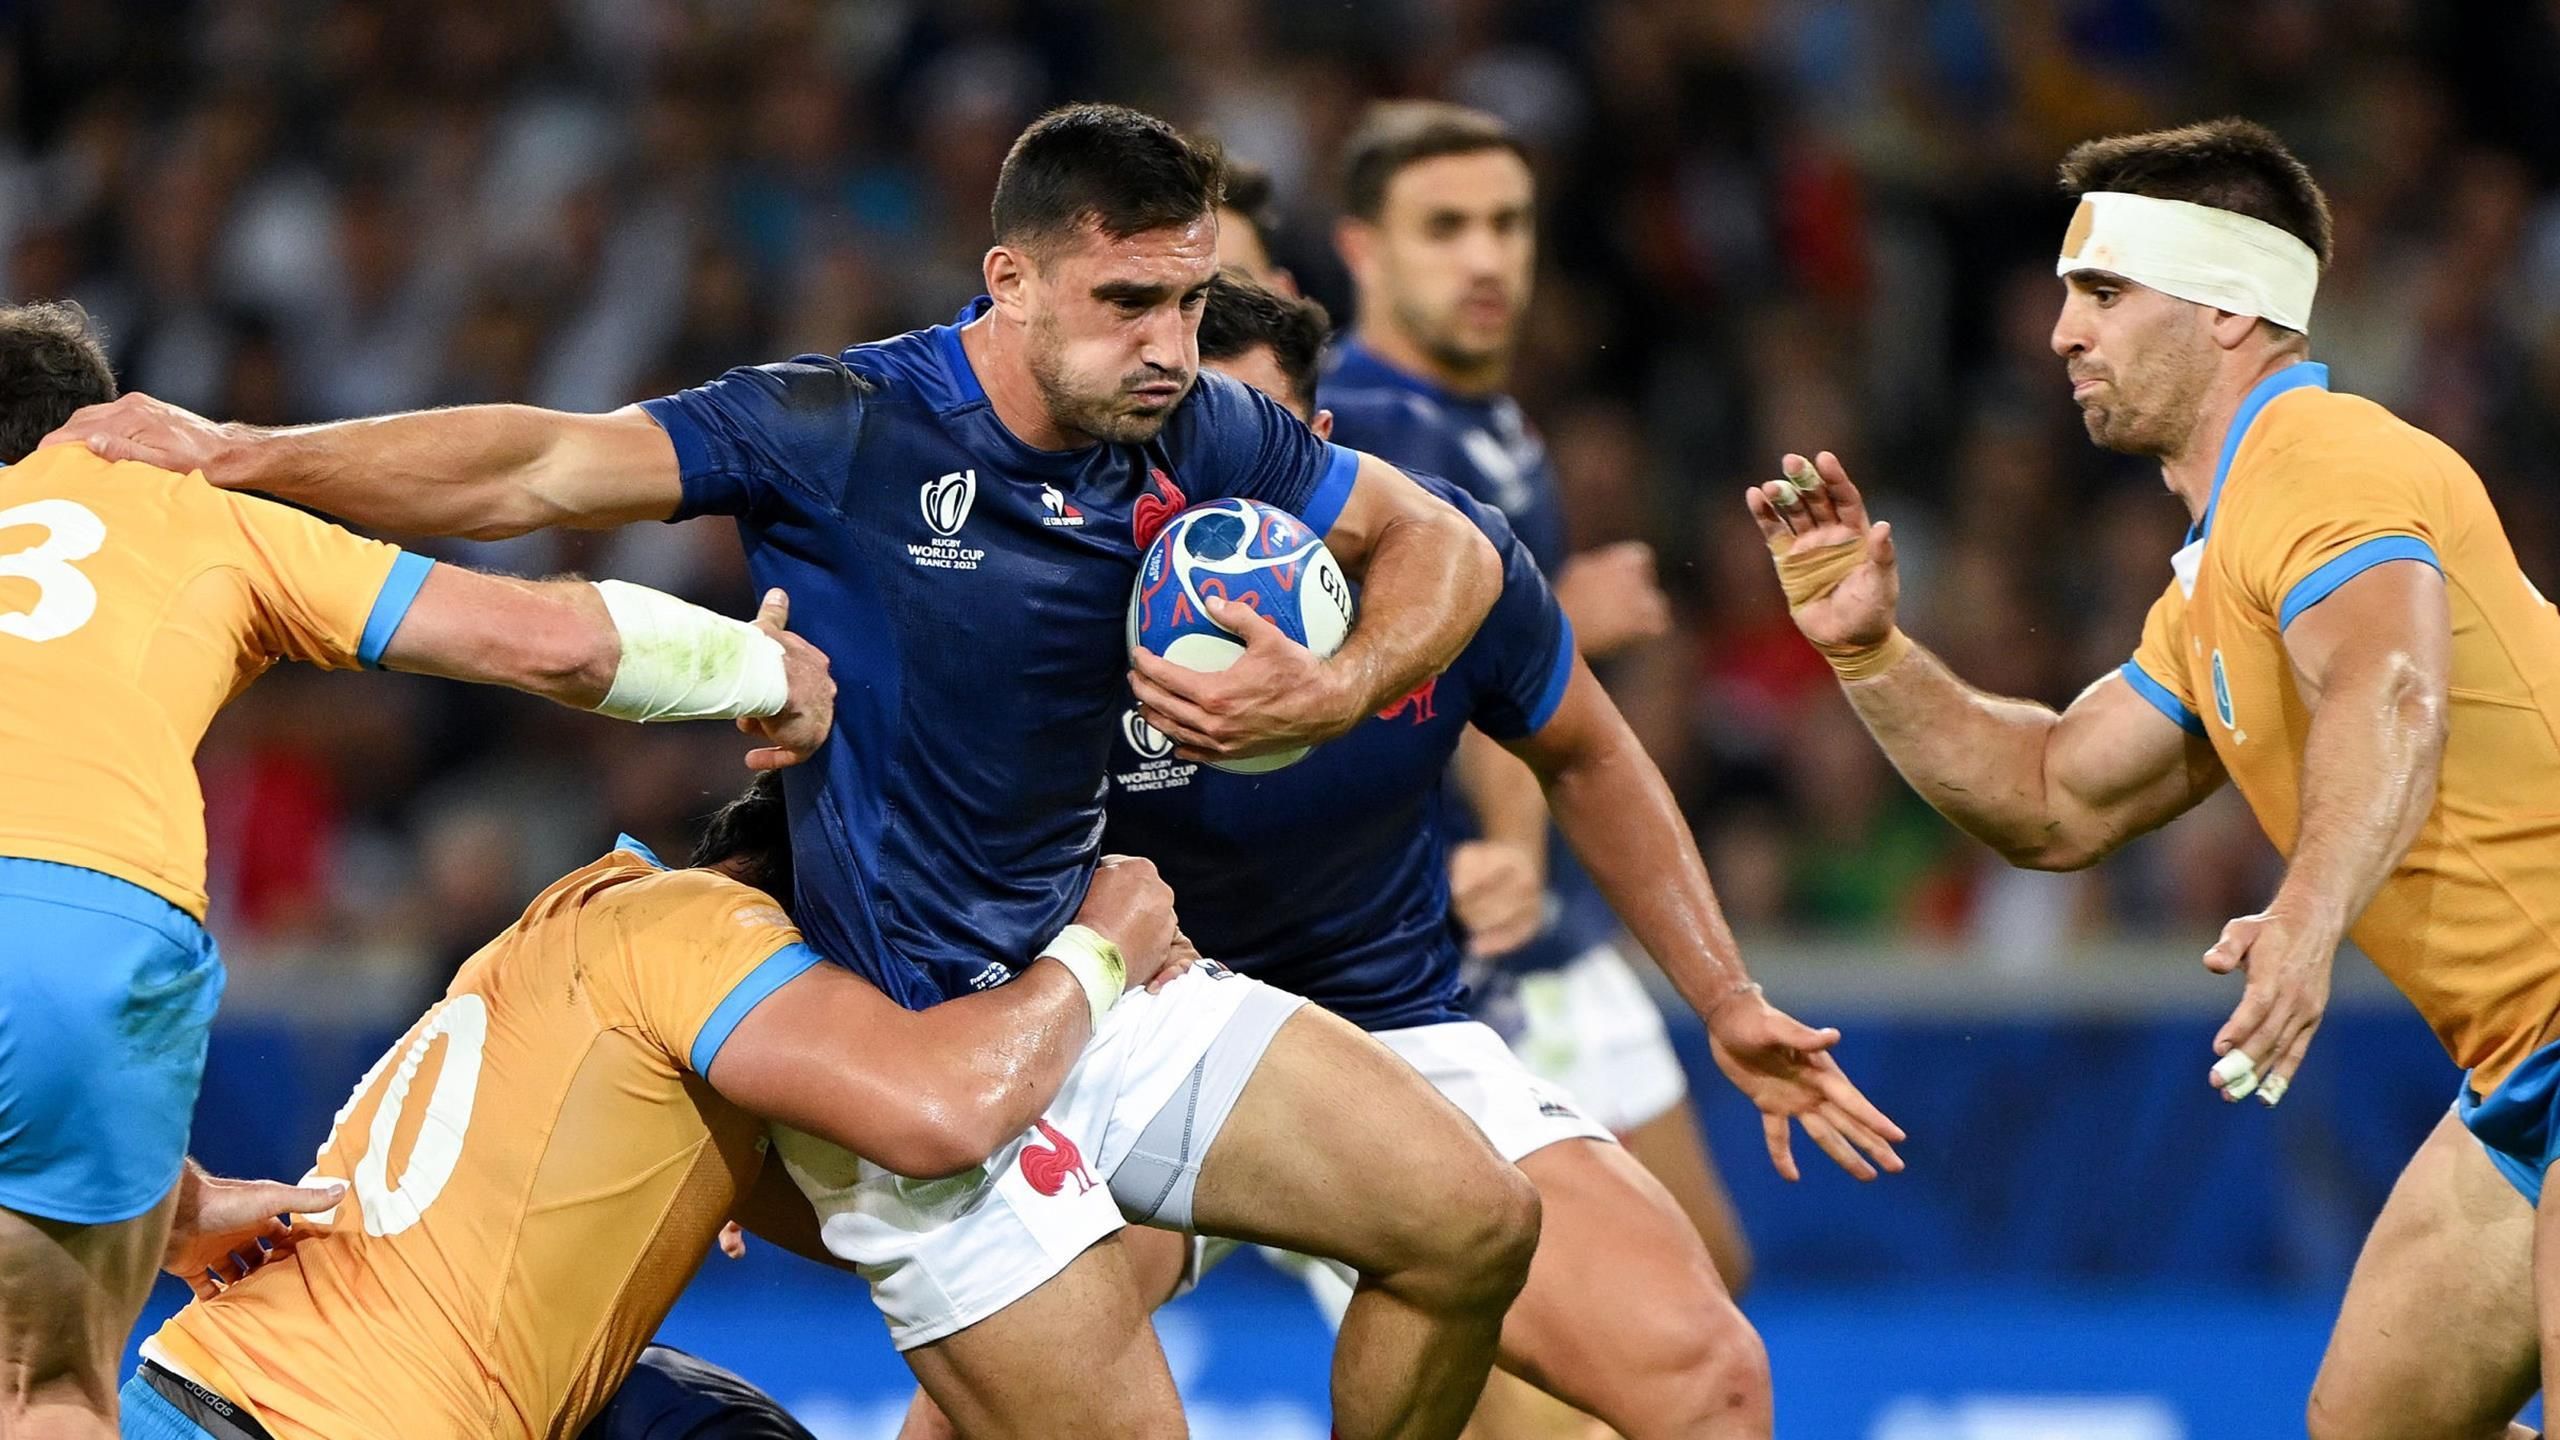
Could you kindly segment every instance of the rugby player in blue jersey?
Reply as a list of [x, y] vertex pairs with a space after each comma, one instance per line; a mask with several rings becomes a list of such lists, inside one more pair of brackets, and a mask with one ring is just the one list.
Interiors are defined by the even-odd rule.
[[[1468, 1017], [1460, 974], [1463, 936], [1454, 922], [1440, 790], [1461, 735], [1471, 727], [1506, 743], [1540, 778], [1567, 837], [1708, 1026], [1718, 1062], [1765, 1116], [1774, 1164], [1791, 1178], [1790, 1117], [1860, 1179], [1900, 1165], [1889, 1143], [1902, 1136], [1826, 1054], [1838, 1032], [1806, 1028], [1771, 1008], [1748, 979], [1669, 789], [1575, 649], [1572, 628], [1521, 542], [1498, 512], [1428, 477], [1476, 520], [1504, 557], [1505, 585], [1483, 625], [1446, 672], [1289, 769], [1247, 777], [1187, 763], [1132, 712], [1115, 749], [1106, 848], [1150, 857], [1183, 898], [1193, 940], [1234, 967], [1304, 995], [1378, 1035], [1460, 1107], [1539, 1186], [1545, 1219], [1531, 1278], [1506, 1321], [1500, 1364], [1631, 1437], [1766, 1436], [1771, 1426], [1765, 1356], [1680, 1207], [1563, 1088], [1530, 1075], [1490, 1028]], [[1326, 434], [1333, 418], [1312, 405], [1326, 324], [1322, 308], [1223, 275], [1213, 286], [1199, 338], [1203, 363], [1256, 385]], [[1758, 1047], [1773, 1026], [1795, 1050], [1775, 1064]], [[1154, 1267], [1163, 1292], [1180, 1256]]]
[[[1336, 413], [1338, 438], [1409, 467], [1448, 477], [1503, 511], [1553, 584], [1586, 656], [1600, 660], [1663, 632], [1669, 619], [1649, 548], [1634, 540], [1569, 554], [1555, 471], [1520, 407], [1503, 390], [1535, 267], [1534, 179], [1521, 143], [1492, 115], [1427, 101], [1376, 105], [1346, 143], [1338, 246], [1357, 286], [1359, 329], [1337, 344], [1319, 398]], [[1479, 980], [1478, 1013], [1501, 1028], [1532, 1069], [1577, 1091], [1679, 1198], [1737, 1292], [1751, 1268], [1747, 1244], [1704, 1148], [1659, 1013], [1617, 948], [1617, 920], [1568, 853], [1541, 864], [1549, 848], [1533, 782], [1481, 740], [1464, 751], [1464, 786], [1481, 820], [1481, 837], [1455, 851], [1460, 913], [1479, 955], [1499, 951]], [[1546, 869], [1552, 900], [1541, 908], [1520, 903], [1518, 873]]]
[[[789, 587], [841, 678], [835, 736], [786, 786], [807, 938], [914, 1008], [1008, 981], [1072, 917], [1097, 859], [1106, 763], [1133, 683], [1151, 718], [1192, 756], [1238, 756], [1327, 740], [1412, 691], [1455, 658], [1501, 587], [1500, 561], [1475, 525], [1383, 462], [1319, 442], [1296, 417], [1240, 383], [1197, 373], [1195, 328], [1214, 262], [1221, 161], [1158, 120], [1115, 106], [1075, 106], [1044, 117], [1018, 138], [998, 178], [984, 297], [952, 325], [728, 375], [697, 389], [599, 417], [491, 405], [279, 431], [221, 425], [139, 398], [81, 414], [61, 435], [404, 532], [490, 535], [719, 513], [737, 517], [759, 583]], [[969, 1435], [1178, 1435], [1179, 1405], [1118, 1231], [1123, 1217], [1259, 1240], [1345, 1261], [1363, 1274], [1334, 1358], [1334, 1424], [1344, 1437], [1455, 1435], [1475, 1400], [1537, 1240], [1536, 1191], [1409, 1067], [1349, 1024], [1258, 982], [1208, 966], [1112, 1011], [1045, 1121], [962, 1181], [913, 1182], [785, 1134], [780, 1147], [822, 1215], [829, 1248], [864, 1269], [897, 1343], [927, 1388]], [[1263, 499], [1302, 516], [1365, 584], [1365, 614], [1340, 653], [1323, 662], [1262, 625], [1236, 667], [1203, 676], [1126, 652], [1122, 615], [1143, 545], [1188, 500], [1227, 494]], [[1773, 1027], [1758, 1041], [1757, 1063], [1781, 1064], [1792, 1039]]]

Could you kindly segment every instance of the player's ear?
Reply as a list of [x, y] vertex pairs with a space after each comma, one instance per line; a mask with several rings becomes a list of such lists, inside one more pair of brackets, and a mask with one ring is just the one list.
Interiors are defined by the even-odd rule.
[[2262, 323], [2258, 317], [2215, 310], [2209, 322], [2209, 329], [2218, 348], [2224, 351], [2236, 350], [2248, 341]]
[[1367, 220], [1346, 216], [1337, 221], [1334, 233], [1335, 251], [1354, 278], [1365, 281], [1374, 259], [1379, 228]]
[[1310, 428], [1318, 439], [1329, 441], [1334, 427], [1334, 413], [1328, 409], [1319, 408], [1310, 423]]
[[989, 248], [982, 261], [982, 277], [986, 291], [996, 308], [1015, 320], [1022, 319], [1026, 301], [1026, 290], [1032, 282], [1029, 259], [1013, 247], [1000, 244]]

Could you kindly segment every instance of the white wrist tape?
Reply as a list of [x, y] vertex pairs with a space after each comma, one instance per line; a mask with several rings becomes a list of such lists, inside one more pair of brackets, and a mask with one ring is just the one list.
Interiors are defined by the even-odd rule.
[[1066, 928], [1041, 951], [1042, 957], [1058, 960], [1083, 986], [1092, 1009], [1093, 1027], [1098, 1033], [1104, 1018], [1126, 990], [1125, 962], [1117, 945], [1093, 929], [1077, 923]]
[[2096, 191], [2083, 195], [2065, 236], [2055, 272], [2059, 277], [2087, 269], [2112, 273], [2180, 299], [2234, 313], [2259, 317], [2293, 330], [2307, 332], [2319, 276], [2319, 260], [2310, 246], [2278, 227], [2229, 210], [2121, 192]]
[[621, 653], [612, 688], [595, 712], [639, 723], [772, 715], [789, 701], [784, 651], [779, 641], [750, 624], [726, 618], [650, 588], [609, 580], [594, 583], [620, 636]]

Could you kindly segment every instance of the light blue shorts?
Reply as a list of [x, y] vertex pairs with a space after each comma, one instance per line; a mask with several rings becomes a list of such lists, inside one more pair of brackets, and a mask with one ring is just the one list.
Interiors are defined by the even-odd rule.
[[2560, 1042], [2540, 1048], [2518, 1065], [2485, 1101], [2475, 1097], [2467, 1072], [2455, 1100], [2456, 1114], [2486, 1148], [2493, 1163], [2532, 1205], [2539, 1206], [2545, 1173], [2560, 1155]]
[[179, 1178], [205, 1061], [209, 1026], [223, 989], [224, 974], [213, 940], [195, 919], [150, 891], [94, 870], [0, 856], [0, 1207], [75, 1225], [129, 1220], [154, 1208]]

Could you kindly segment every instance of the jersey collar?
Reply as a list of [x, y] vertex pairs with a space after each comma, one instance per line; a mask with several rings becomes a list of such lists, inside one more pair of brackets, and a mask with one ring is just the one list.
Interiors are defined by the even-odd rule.
[[669, 869], [647, 845], [631, 835], [625, 833], [618, 835], [614, 850], [631, 852], [652, 866], [660, 870]]
[[951, 324], [933, 329], [951, 383], [965, 404], [986, 401], [985, 393], [968, 359], [960, 338], [960, 330], [986, 314], [992, 307], [991, 297], [982, 294], [963, 306]]
[[1329, 380], [1338, 385], [1355, 386], [1386, 386], [1407, 391], [1444, 405], [1464, 405], [1474, 402], [1446, 390], [1429, 380], [1393, 365], [1363, 343], [1356, 331], [1344, 336], [1334, 344]]
[[2244, 398], [2232, 420], [2219, 455], [2204, 516], [2189, 532], [2188, 541], [2191, 545], [2208, 537], [2225, 481], [2252, 424], [2274, 399], [2292, 390], [2303, 388], [2329, 389], [2329, 369], [2324, 363], [2303, 361], [2284, 367], [2261, 379]]

